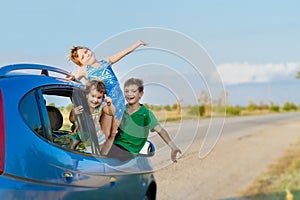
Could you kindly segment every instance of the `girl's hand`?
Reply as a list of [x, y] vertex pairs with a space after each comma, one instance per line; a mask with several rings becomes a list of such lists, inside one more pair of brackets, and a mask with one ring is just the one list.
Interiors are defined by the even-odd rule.
[[70, 74], [71, 75], [66, 75], [66, 79], [73, 81], [75, 80], [75, 76]]
[[104, 98], [105, 103], [106, 101], [106, 106], [103, 107], [104, 114], [105, 113], [108, 115], [113, 116], [115, 113], [115, 108], [113, 104], [112, 103], [112, 99], [109, 97], [105, 95]]
[[79, 106], [74, 108], [73, 107], [73, 111], [74, 115], [82, 114], [83, 110], [83, 106]]
[[106, 95], [104, 96], [105, 98], [104, 99], [107, 105], [107, 106], [111, 106], [112, 102], [112, 99]]
[[145, 41], [139, 40], [137, 42], [139, 46], [148, 46], [150, 44], [143, 42]]

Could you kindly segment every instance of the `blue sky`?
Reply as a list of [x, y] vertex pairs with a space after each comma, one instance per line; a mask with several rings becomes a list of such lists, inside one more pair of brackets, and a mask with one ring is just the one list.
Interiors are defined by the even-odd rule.
[[[48, 64], [74, 71], [77, 68], [67, 61], [67, 53], [72, 45], [84, 45], [92, 48], [117, 35], [130, 30], [140, 29], [146, 27], [158, 27], [164, 29], [172, 30], [185, 35], [195, 41], [203, 48], [215, 65], [229, 94], [229, 103], [243, 105], [247, 104], [250, 99], [257, 102], [262, 100], [266, 102], [270, 100], [280, 104], [286, 101], [293, 101], [299, 105], [300, 97], [295, 90], [300, 84], [300, 80], [295, 80], [295, 74], [300, 68], [299, 54], [300, 50], [300, 15], [299, 11], [300, 3], [295, 0], [280, 1], [274, 0], [257, 1], [259, 0], [245, 1], [234, 0], [188, 1], [167, 0], [163, 1], [95, 1], [59, 0], [45, 1], [32, 0], [22, 1], [1, 1], [0, 22], [1, 26], [0, 39], [0, 65], [24, 62], [31, 62]], [[117, 73], [121, 74], [125, 71], [130, 69], [129, 65], [136, 61], [140, 63], [143, 56], [141, 51], [123, 60], [116, 67]], [[135, 40], [116, 43], [111, 48], [117, 52]], [[109, 54], [112, 50], [104, 49], [103, 52]], [[199, 88], [192, 86], [196, 91]], [[196, 85], [193, 81], [189, 84]], [[150, 97], [145, 98], [150, 101]]]

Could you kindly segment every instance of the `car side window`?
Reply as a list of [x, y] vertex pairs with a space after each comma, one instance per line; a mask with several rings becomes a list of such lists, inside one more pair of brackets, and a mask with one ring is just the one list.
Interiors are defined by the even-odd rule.
[[[77, 88], [65, 88], [53, 86], [46, 86], [48, 87], [37, 88], [24, 96], [19, 105], [19, 109], [24, 121], [29, 127], [33, 131], [38, 135], [49, 141], [56, 146], [62, 148], [75, 151], [100, 155], [100, 151], [93, 121], [87, 105], [85, 96], [81, 90]], [[71, 116], [71, 111], [73, 107], [79, 106], [79, 105], [83, 106], [85, 111], [81, 114], [75, 116]], [[76, 140], [80, 142], [75, 145]]]
[[36, 97], [36, 91], [32, 91], [30, 92], [24, 96], [19, 105], [19, 109], [22, 117], [23, 117], [24, 121], [29, 127], [29, 128], [42, 137], [43, 137], [43, 131], [42, 127], [41, 118], [37, 102]]
[[[54, 143], [60, 147], [68, 149], [86, 153], [99, 154], [99, 148], [98, 141], [96, 135], [94, 125], [91, 116], [88, 111], [85, 95], [84, 96], [83, 91], [77, 88], [65, 88], [47, 87], [41, 89], [42, 93], [42, 97], [45, 101], [48, 114], [48, 124], [50, 124], [53, 140]], [[79, 106], [79, 105], [85, 107], [84, 112], [80, 114], [73, 115], [71, 113], [72, 108]]]
[[75, 125], [71, 119], [70, 114], [73, 107], [72, 101], [71, 100], [69, 96], [63, 96], [56, 94], [49, 94], [43, 93], [43, 98], [45, 99], [47, 111], [53, 138], [53, 142], [58, 145], [65, 148], [72, 149], [72, 144], [74, 143], [75, 135], [74, 127]]

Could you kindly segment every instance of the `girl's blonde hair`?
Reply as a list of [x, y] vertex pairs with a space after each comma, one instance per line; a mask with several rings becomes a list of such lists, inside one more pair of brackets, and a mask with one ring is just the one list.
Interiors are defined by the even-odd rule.
[[82, 46], [73, 46], [70, 51], [69, 56], [69, 60], [70, 60], [76, 64], [76, 65], [81, 66], [82, 66], [82, 64], [78, 59], [78, 50], [83, 49], [88, 49], [89, 51], [89, 48]]

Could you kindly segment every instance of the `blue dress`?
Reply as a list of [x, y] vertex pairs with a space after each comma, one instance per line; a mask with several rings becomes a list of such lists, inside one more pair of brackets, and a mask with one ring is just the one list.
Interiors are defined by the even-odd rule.
[[107, 61], [103, 60], [100, 61], [100, 66], [96, 68], [91, 66], [87, 66], [86, 70], [88, 78], [88, 80], [98, 79], [102, 79], [104, 82], [106, 86], [106, 92], [108, 96], [112, 99], [112, 103], [113, 103], [116, 109], [115, 116], [118, 120], [121, 120], [125, 109], [125, 99], [117, 78], [111, 67], [111, 66]]

